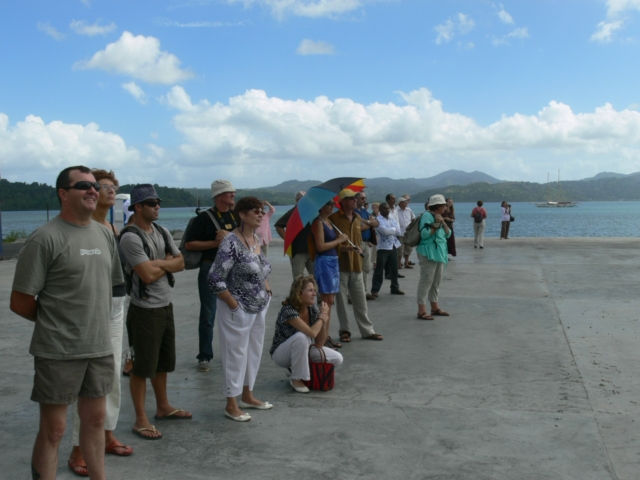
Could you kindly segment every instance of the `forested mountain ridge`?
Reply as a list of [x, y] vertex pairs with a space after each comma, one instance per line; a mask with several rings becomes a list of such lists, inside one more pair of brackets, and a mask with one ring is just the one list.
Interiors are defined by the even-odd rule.
[[[413, 202], [422, 202], [435, 193], [441, 193], [461, 202], [482, 200], [489, 202], [505, 200], [512, 202], [532, 202], [553, 200], [592, 201], [640, 200], [640, 172], [626, 175], [606, 172], [584, 180], [543, 183], [502, 181], [479, 172], [464, 172], [449, 170], [433, 177], [418, 179], [394, 179], [381, 177], [365, 179], [369, 201], [383, 201], [386, 193], [393, 193], [397, 196], [410, 193]], [[0, 209], [7, 211], [59, 209], [54, 187], [39, 183], [10, 182], [0, 178]], [[253, 195], [277, 205], [289, 205], [293, 203], [295, 192], [308, 189], [322, 182], [311, 180], [300, 181], [290, 180], [278, 185], [253, 189], [238, 189], [236, 196]], [[210, 188], [178, 188], [155, 185], [165, 207], [211, 206]], [[129, 193], [133, 185], [122, 185], [119, 192]]]

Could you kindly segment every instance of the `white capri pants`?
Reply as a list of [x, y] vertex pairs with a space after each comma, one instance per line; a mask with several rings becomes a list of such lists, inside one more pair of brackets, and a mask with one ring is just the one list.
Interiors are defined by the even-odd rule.
[[[110, 393], [106, 395], [106, 413], [104, 430], [115, 431], [120, 411], [121, 395], [121, 372], [122, 352], [124, 313], [124, 304], [126, 296], [112, 297], [111, 324], [111, 345], [113, 350], [114, 362], [114, 370], [113, 387]], [[72, 443], [75, 447], [79, 445], [79, 440], [80, 420], [77, 407], [77, 401], [71, 406], [74, 412], [73, 417]]]
[[[309, 350], [309, 346], [313, 343], [313, 339], [302, 332], [297, 332], [279, 345], [273, 353], [272, 358], [277, 365], [284, 368], [291, 368], [291, 380], [310, 380], [309, 359], [308, 361]], [[326, 357], [327, 362], [337, 366], [343, 364], [343, 356], [335, 350], [326, 347], [322, 347]], [[310, 352], [313, 361], [320, 361], [321, 357], [320, 353], [315, 347]]]
[[265, 320], [269, 303], [258, 313], [245, 312], [240, 305], [235, 311], [230, 310], [226, 303], [217, 298], [216, 323], [218, 327], [219, 349], [224, 378], [223, 385], [223, 395], [228, 398], [240, 396], [244, 386], [248, 386], [249, 390], [253, 390], [260, 364], [263, 347], [265, 331]]
[[417, 290], [417, 303], [420, 305], [427, 305], [427, 300], [430, 302], [437, 302], [438, 300], [439, 288], [444, 271], [446, 265], [442, 262], [435, 262], [420, 254], [418, 254], [420, 273]]

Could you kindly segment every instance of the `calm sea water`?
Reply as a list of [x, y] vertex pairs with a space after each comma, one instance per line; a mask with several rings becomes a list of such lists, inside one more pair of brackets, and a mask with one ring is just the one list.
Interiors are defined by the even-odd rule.
[[[570, 208], [538, 208], [532, 203], [512, 203], [512, 215], [517, 219], [511, 226], [510, 237], [640, 237], [640, 202], [635, 202], [584, 202]], [[1, 212], [1, 221], [3, 239], [12, 231], [30, 233], [56, 215], [58, 211], [43, 211], [13, 212]], [[195, 206], [182, 208], [161, 208], [159, 223], [172, 230], [183, 230], [190, 217], [194, 215]], [[476, 203], [456, 203], [456, 220], [454, 230], [457, 237], [472, 237], [472, 219], [469, 214]], [[488, 213], [485, 235], [499, 237], [500, 225], [500, 208], [498, 203], [486, 203], [485, 207]], [[271, 225], [292, 206], [277, 206], [276, 211], [271, 220]], [[425, 210], [423, 204], [414, 203], [410, 206], [416, 214]]]

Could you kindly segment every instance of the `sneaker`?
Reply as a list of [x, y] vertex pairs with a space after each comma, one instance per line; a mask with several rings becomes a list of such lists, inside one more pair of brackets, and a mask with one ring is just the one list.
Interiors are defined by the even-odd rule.
[[209, 370], [209, 361], [205, 360], [200, 360], [198, 363], [198, 371], [203, 372], [208, 372]]

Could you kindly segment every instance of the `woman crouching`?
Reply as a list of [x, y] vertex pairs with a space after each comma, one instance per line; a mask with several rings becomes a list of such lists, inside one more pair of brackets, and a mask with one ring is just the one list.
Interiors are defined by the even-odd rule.
[[[308, 389], [304, 382], [310, 380], [309, 359], [309, 353], [314, 361], [320, 361], [321, 356], [318, 348], [322, 348], [326, 357], [326, 361], [337, 366], [342, 364], [343, 358], [341, 354], [333, 349], [324, 347], [327, 336], [327, 330], [329, 306], [323, 301], [319, 310], [316, 303], [317, 295], [317, 286], [313, 276], [302, 276], [293, 281], [289, 295], [285, 300], [277, 318], [270, 354], [277, 365], [291, 370], [290, 385], [297, 393], [309, 393]], [[313, 343], [317, 348], [309, 349]]]

